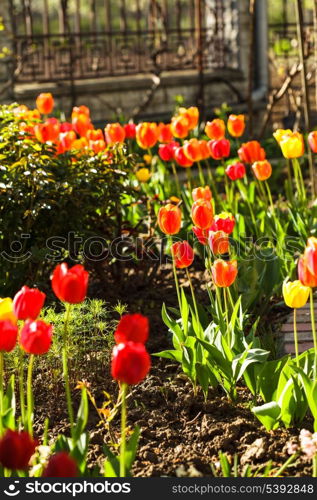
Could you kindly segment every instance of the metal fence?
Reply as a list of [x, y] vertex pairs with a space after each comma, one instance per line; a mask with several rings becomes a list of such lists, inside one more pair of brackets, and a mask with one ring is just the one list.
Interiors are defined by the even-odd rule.
[[15, 80], [19, 82], [38, 82], [95, 78], [153, 72], [190, 69], [239, 68], [238, 41], [239, 31], [238, 0], [9, 0], [10, 13], [16, 59], [16, 64], [20, 66]]

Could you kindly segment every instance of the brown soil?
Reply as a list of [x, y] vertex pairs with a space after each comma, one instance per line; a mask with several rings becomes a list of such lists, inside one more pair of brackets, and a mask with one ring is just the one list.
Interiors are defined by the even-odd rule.
[[[138, 454], [132, 471], [134, 476], [212, 476], [211, 465], [212, 461], [217, 466], [219, 451], [225, 452], [232, 461], [235, 454], [239, 455], [240, 470], [250, 463], [254, 471], [272, 459], [274, 469], [280, 466], [289, 458], [285, 447], [287, 442], [298, 435], [299, 429], [284, 429], [268, 432], [264, 429], [250, 411], [252, 396], [243, 386], [239, 388], [239, 402], [235, 405], [229, 402], [221, 390], [210, 392], [206, 402], [200, 390], [195, 396], [190, 382], [181, 372], [177, 364], [158, 358], [154, 358], [150, 375], [140, 384], [132, 389], [132, 394], [129, 399], [128, 422], [131, 430], [137, 424], [142, 429]], [[131, 311], [139, 310], [151, 317], [151, 336], [148, 346], [151, 353], [168, 347], [167, 329], [162, 323], [160, 313], [162, 299], [169, 305], [175, 305], [175, 296], [170, 269], [161, 272], [150, 286], [143, 286], [132, 275], [121, 298], [128, 304]], [[52, 387], [49, 393], [43, 380], [46, 374], [37, 374], [35, 395], [37, 412], [36, 430], [39, 436], [43, 428], [44, 416], [50, 416], [50, 436], [55, 437], [60, 433], [67, 433], [67, 423], [62, 385]], [[91, 406], [88, 427], [91, 440], [89, 456], [89, 466], [102, 465], [104, 458], [102, 447], [104, 443], [118, 442], [120, 435], [120, 426], [119, 415], [111, 424], [111, 434], [99, 422], [98, 415]], [[99, 408], [103, 405], [103, 391], [109, 392], [115, 401], [117, 394], [117, 384], [112, 380], [108, 371], [100, 373], [83, 373], [83, 378], [88, 380]], [[291, 476], [304, 476], [310, 473], [308, 466], [302, 461], [298, 461], [296, 465], [288, 469], [284, 474]], [[105, 296], [105, 287], [96, 281], [94, 295]], [[112, 293], [116, 301], [119, 295], [112, 286], [108, 287], [107, 299]], [[202, 272], [198, 270], [195, 276], [197, 283], [201, 282]], [[311, 428], [311, 421], [303, 423], [303, 427]], [[73, 397], [78, 400], [78, 392]]]

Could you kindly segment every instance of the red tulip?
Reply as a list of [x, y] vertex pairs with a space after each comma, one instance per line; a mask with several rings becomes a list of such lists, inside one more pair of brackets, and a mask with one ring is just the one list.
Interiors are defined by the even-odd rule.
[[32, 319], [36, 319], [39, 315], [44, 303], [46, 296], [43, 292], [36, 288], [32, 289], [24, 285], [21, 290], [16, 294], [13, 300], [13, 310], [16, 317], [20, 320]]
[[119, 124], [121, 123], [108, 123], [104, 129], [106, 141], [108, 145], [111, 145], [124, 142], [125, 138], [125, 132], [124, 128]]
[[205, 128], [205, 132], [209, 139], [212, 140], [220, 140], [224, 138], [225, 134], [225, 124], [223, 120], [221, 119], [215, 119], [210, 122], [207, 122]]
[[257, 161], [261, 161], [265, 160], [266, 156], [265, 150], [263, 149], [258, 141], [252, 141], [242, 144], [242, 145], [238, 151], [238, 153], [239, 157], [242, 162], [247, 163], [253, 164]]
[[231, 261], [225, 261], [220, 259], [216, 259], [211, 269], [212, 273], [213, 281], [217, 287], [228, 287], [232, 285], [236, 278], [238, 272], [237, 267], [237, 260]]
[[16, 344], [17, 340], [18, 332], [18, 327], [9, 320], [0, 320], [0, 352], [11, 352], [14, 348]]
[[305, 255], [301, 256], [298, 262], [298, 275], [299, 279], [303, 285], [307, 286], [312, 288], [317, 287], [317, 275], [311, 273], [307, 264], [306, 260]]
[[244, 164], [240, 163], [241, 162], [237, 162], [233, 164], [232, 164], [227, 167], [225, 171], [228, 177], [233, 181], [235, 181], [239, 179], [244, 177], [246, 174], [246, 170]]
[[38, 111], [42, 114], [50, 114], [53, 109], [54, 105], [54, 101], [53, 97], [51, 93], [40, 93], [36, 99], [36, 104]]
[[210, 248], [214, 255], [223, 254], [228, 253], [229, 249], [229, 240], [228, 235], [226, 232], [222, 231], [210, 231], [209, 234], [208, 240]]
[[147, 341], [149, 333], [149, 323], [148, 318], [140, 314], [127, 314], [122, 317], [117, 327], [115, 334], [114, 333], [116, 343], [118, 344], [123, 343], [129, 341], [141, 343], [145, 343]]
[[174, 159], [174, 153], [175, 149], [179, 147], [180, 145], [178, 142], [174, 141], [171, 142], [166, 144], [160, 144], [158, 150], [159, 155], [162, 160], [165, 161], [170, 161]]
[[210, 202], [202, 199], [199, 199], [193, 203], [191, 211], [191, 215], [194, 225], [201, 229], [205, 229], [210, 228], [213, 220], [213, 210], [212, 206]]
[[310, 237], [308, 240], [306, 248], [304, 254], [305, 261], [309, 270], [309, 272], [317, 278], [317, 238], [315, 237]]
[[142, 381], [149, 372], [151, 363], [150, 361], [150, 357], [145, 348], [144, 344], [129, 341], [129, 342], [119, 344], [114, 347], [112, 359], [111, 370], [112, 377], [122, 383], [125, 383], [130, 385], [134, 385]]
[[36, 447], [38, 446], [38, 442], [31, 437], [28, 433], [23, 431], [19, 432], [8, 429], [0, 440], [0, 462], [3, 467], [13, 470], [23, 470], [27, 468], [30, 460], [35, 451]]
[[177, 206], [170, 203], [162, 207], [161, 207], [158, 213], [158, 223], [161, 230], [164, 234], [171, 235], [176, 234], [180, 231], [182, 215], [180, 208]]
[[217, 140], [213, 140], [208, 142], [208, 145], [211, 157], [215, 160], [220, 160], [229, 156], [230, 154], [230, 142], [228, 139], [222, 138], [224, 139]]
[[235, 224], [235, 220], [232, 214], [224, 212], [220, 214], [215, 216], [213, 222], [211, 226], [211, 230], [214, 231], [223, 231], [228, 234], [230, 234], [233, 232]]
[[208, 244], [208, 239], [210, 228], [206, 229], [200, 229], [199, 227], [195, 227], [195, 225], [192, 229], [198, 240], [201, 244], [206, 245]]
[[137, 125], [136, 130], [136, 139], [139, 146], [143, 149], [149, 149], [153, 147], [157, 143], [158, 139], [158, 128], [156, 123], [152, 122], [142, 122]]
[[186, 240], [181, 242], [177, 242], [173, 243], [171, 247], [171, 251], [176, 267], [180, 269], [189, 267], [192, 263], [194, 259], [194, 252], [192, 248]]
[[76, 133], [72, 130], [65, 132], [61, 132], [59, 135], [59, 141], [60, 153], [63, 153], [72, 149], [73, 144], [76, 139]]
[[66, 122], [61, 122], [60, 125], [60, 133], [65, 133], [71, 131], [73, 131], [73, 127], [72, 123]]
[[52, 279], [52, 287], [56, 296], [62, 301], [74, 304], [84, 301], [87, 293], [88, 281], [89, 275], [82, 265], [76, 265], [69, 269], [67, 263], [58, 264], [53, 272]]
[[125, 124], [123, 128], [124, 128], [125, 134], [126, 139], [134, 139], [136, 135], [136, 125], [133, 123], [129, 123]]
[[312, 152], [317, 153], [317, 131], [312, 131], [314, 132], [310, 132], [308, 136], [308, 142], [310, 147], [312, 151]]
[[193, 165], [193, 162], [190, 160], [188, 158], [185, 154], [184, 150], [184, 146], [183, 146], [176, 148], [174, 151], [174, 158], [178, 165], [179, 165], [185, 168], [190, 167]]
[[53, 328], [52, 325], [45, 323], [44, 321], [38, 320], [35, 321], [27, 320], [22, 328], [20, 336], [20, 343], [25, 352], [36, 355], [41, 355], [47, 353], [51, 345]]
[[211, 201], [212, 197], [212, 194], [210, 189], [209, 186], [204, 186], [206, 187], [198, 187], [192, 190], [192, 197], [194, 201], [197, 201], [198, 199], [202, 199], [206, 201]]
[[68, 453], [64, 452], [58, 452], [51, 456], [45, 469], [41, 477], [78, 477], [78, 470], [77, 465], [75, 461]]

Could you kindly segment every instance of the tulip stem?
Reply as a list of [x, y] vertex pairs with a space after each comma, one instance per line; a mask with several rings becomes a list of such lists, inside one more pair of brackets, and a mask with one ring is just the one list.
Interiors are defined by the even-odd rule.
[[273, 201], [272, 197], [271, 190], [267, 181], [264, 181], [265, 186], [267, 191], [268, 196], [270, 205], [271, 207], [272, 214], [275, 215], [275, 210]]
[[71, 398], [71, 394], [69, 381], [68, 362], [68, 327], [71, 309], [71, 304], [66, 304], [64, 328], [63, 333], [63, 346], [62, 351], [63, 373], [64, 377], [66, 398], [68, 413], [71, 429], [71, 434], [73, 437], [74, 417], [72, 403]]
[[297, 323], [297, 311], [295, 307], [294, 310], [294, 343], [295, 347], [296, 363], [297, 367], [299, 367], [299, 359], [298, 342]]
[[122, 395], [121, 414], [121, 432], [120, 455], [120, 477], [125, 477], [125, 464], [126, 444], [126, 422], [127, 418], [126, 403], [126, 398], [128, 386], [125, 382], [121, 386]]
[[176, 167], [174, 162], [172, 160], [171, 166], [172, 164], [172, 169], [176, 185], [177, 193], [180, 198], [181, 195], [181, 191], [180, 187], [179, 180]]
[[190, 193], [192, 190], [192, 178], [191, 174], [190, 167], [187, 167], [186, 170], [187, 177], [188, 183], [188, 187]]
[[313, 290], [311, 287], [310, 292], [310, 311], [311, 317], [312, 331], [314, 347], [314, 377], [316, 380], [317, 368], [317, 346], [316, 327], [315, 323], [314, 304]]
[[289, 188], [290, 200], [289, 200], [292, 204], [293, 200], [293, 187], [291, 171], [290, 161], [291, 160], [287, 159], [287, 172]]
[[198, 167], [200, 182], [202, 186], [205, 186], [206, 183], [205, 180], [201, 164], [199, 161], [197, 163]]
[[3, 425], [2, 421], [3, 415], [3, 400], [4, 380], [4, 361], [3, 352], [0, 352], [0, 436], [2, 435], [3, 431]]
[[228, 343], [230, 349], [231, 347], [231, 338], [229, 326], [229, 316], [228, 312], [227, 293], [227, 287], [223, 287], [224, 304], [225, 310], [225, 315], [226, 319], [227, 329]]
[[31, 436], [33, 435], [33, 427], [32, 423], [33, 419], [33, 403], [32, 382], [33, 369], [34, 359], [34, 355], [30, 355], [27, 378], [27, 425], [28, 431]]
[[186, 268], [186, 274], [189, 281], [193, 303], [196, 317], [197, 322], [200, 326], [201, 327], [199, 320], [199, 317], [197, 303], [194, 291], [193, 283], [192, 282], [188, 268]]
[[20, 403], [21, 419], [24, 426], [26, 427], [25, 416], [25, 404], [24, 383], [24, 355], [22, 350], [20, 347], [19, 358], [19, 383]]

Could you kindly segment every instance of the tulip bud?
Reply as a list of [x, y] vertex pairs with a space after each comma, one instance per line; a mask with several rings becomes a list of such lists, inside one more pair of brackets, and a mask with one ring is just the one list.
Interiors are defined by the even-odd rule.
[[220, 259], [216, 259], [211, 269], [212, 275], [214, 283], [217, 287], [228, 287], [232, 285], [236, 278], [238, 272], [237, 267], [237, 260], [231, 261], [225, 261]]
[[156, 123], [142, 122], [137, 125], [136, 130], [136, 139], [139, 146], [143, 149], [149, 149], [153, 147], [157, 143], [158, 137], [158, 128]]
[[11, 352], [14, 348], [17, 342], [18, 330], [17, 326], [8, 320], [0, 320], [0, 352]]
[[252, 141], [242, 144], [242, 145], [238, 151], [238, 153], [239, 157], [242, 162], [247, 163], [253, 164], [257, 161], [261, 161], [265, 160], [266, 156], [265, 150], [263, 149], [258, 141]]
[[314, 132], [310, 132], [308, 136], [308, 142], [311, 149], [313, 153], [317, 153], [317, 131], [312, 131]]
[[199, 118], [199, 112], [198, 108], [193, 106], [194, 107], [186, 108], [179, 108], [179, 115], [185, 118], [187, 121], [188, 130], [192, 130], [197, 126]]
[[228, 119], [227, 126], [229, 134], [233, 137], [239, 137], [243, 135], [245, 128], [245, 119], [244, 115], [237, 115], [231, 114]]
[[205, 132], [206, 134], [210, 140], [220, 140], [224, 138], [225, 134], [225, 124], [223, 120], [218, 118], [211, 121], [212, 122], [207, 122], [205, 128]]
[[0, 440], [0, 464], [4, 467], [11, 470], [25, 470], [28, 466], [30, 460], [36, 449], [38, 442], [31, 437], [28, 433], [23, 431], [19, 432], [8, 429]]
[[194, 225], [201, 229], [205, 229], [210, 228], [213, 220], [213, 210], [212, 206], [210, 202], [202, 199], [199, 199], [193, 203], [191, 211], [191, 215]]
[[174, 137], [179, 138], [183, 138], [187, 137], [189, 131], [189, 127], [188, 120], [183, 116], [177, 116], [172, 118], [171, 123], [171, 130]]
[[310, 287], [312, 288], [317, 287], [317, 276], [311, 273], [309, 269], [304, 254], [304, 256], [301, 256], [298, 262], [298, 275], [299, 279], [304, 286]]
[[306, 304], [309, 297], [310, 292], [310, 288], [302, 284], [300, 280], [298, 280], [291, 282], [283, 282], [283, 294], [284, 300], [287, 306], [293, 308], [301, 308]]
[[51, 93], [40, 93], [36, 99], [36, 104], [38, 111], [42, 114], [49, 114], [52, 112], [54, 105], [54, 101], [53, 97]]
[[306, 263], [310, 273], [315, 276], [317, 277], [317, 238], [315, 237], [310, 237], [308, 240], [305, 250], [304, 254]]
[[150, 357], [145, 348], [144, 344], [132, 342], [128, 341], [128, 342], [118, 344], [114, 347], [111, 366], [111, 373], [113, 378], [122, 383], [125, 383], [129, 385], [133, 385], [137, 384], [143, 380], [149, 372], [151, 363], [150, 361]]
[[53, 328], [52, 325], [45, 323], [44, 321], [38, 320], [35, 321], [27, 320], [22, 328], [20, 336], [20, 343], [25, 352], [36, 355], [41, 355], [47, 353], [51, 345]]
[[268, 179], [272, 174], [272, 167], [270, 163], [266, 160], [262, 160], [264, 161], [259, 161], [255, 162], [252, 166], [252, 169], [256, 177], [259, 181], [264, 181]]
[[32, 289], [24, 285], [21, 290], [16, 294], [13, 300], [13, 308], [15, 316], [20, 320], [32, 319], [36, 319], [40, 313], [45, 301], [46, 295], [42, 292], [36, 288]]
[[164, 234], [171, 235], [177, 234], [179, 232], [181, 225], [182, 214], [180, 208], [177, 206], [170, 203], [162, 207], [161, 207], [158, 213], [158, 223], [161, 230]]
[[210, 189], [209, 186], [204, 186], [206, 187], [198, 187], [192, 190], [192, 197], [194, 201], [197, 201], [198, 199], [202, 199], [206, 201], [211, 201], [212, 197], [212, 194]]
[[283, 136], [280, 142], [280, 146], [282, 151], [283, 156], [288, 159], [292, 159], [297, 158], [303, 156], [304, 152], [304, 140], [302, 135], [298, 132], [294, 132], [290, 135]]
[[162, 143], [169, 143], [173, 141], [173, 135], [171, 129], [171, 125], [169, 124], [159, 123], [158, 126], [158, 141]]
[[104, 131], [105, 131], [105, 136], [107, 144], [107, 145], [111, 145], [124, 142], [125, 138], [125, 132], [124, 128], [119, 124], [121, 123], [111, 123], [107, 124]]
[[51, 456], [45, 469], [41, 477], [78, 477], [78, 468], [76, 462], [68, 453], [64, 452], [58, 452]]
[[235, 220], [233, 215], [229, 213], [225, 212], [215, 216], [213, 222], [211, 226], [211, 230], [214, 231], [223, 231], [227, 233], [227, 234], [231, 234], [233, 232], [235, 225]]
[[195, 227], [195, 225], [192, 229], [198, 240], [202, 245], [207, 245], [208, 243], [208, 239], [210, 228], [206, 229], [200, 229], [199, 227]]
[[125, 133], [125, 137], [128, 139], [134, 139], [136, 136], [136, 125], [133, 123], [128, 123], [123, 126]]
[[142, 168], [138, 170], [137, 171], [135, 175], [139, 182], [147, 182], [151, 177], [151, 173], [149, 169], [147, 168]]
[[67, 302], [73, 304], [80, 303], [85, 299], [87, 291], [89, 275], [82, 265], [76, 265], [69, 269], [67, 263], [63, 263], [55, 267], [52, 277], [52, 287], [55, 294], [61, 301]]
[[230, 154], [230, 141], [224, 138], [223, 139], [210, 141], [209, 140], [208, 145], [211, 157], [215, 160], [220, 160], [229, 156]]
[[228, 177], [233, 181], [235, 181], [242, 178], [246, 175], [246, 170], [244, 164], [239, 162], [230, 165], [226, 168], [225, 172]]
[[222, 231], [211, 231], [210, 230], [208, 239], [209, 245], [209, 246], [214, 255], [223, 254], [228, 253], [229, 249], [229, 240], [228, 235], [226, 232]]
[[186, 157], [192, 162], [197, 162], [201, 160], [201, 147], [199, 141], [195, 138], [193, 138], [188, 141], [185, 141], [185, 142], [182, 149]]
[[160, 158], [164, 161], [170, 161], [174, 159], [174, 153], [175, 149], [179, 147], [180, 145], [178, 142], [174, 141], [171, 142], [166, 144], [160, 144], [159, 147], [158, 151]]
[[7, 297], [8, 298], [0, 299], [0, 320], [7, 320], [14, 324], [18, 323], [17, 322], [17, 319], [14, 313], [13, 308], [13, 302], [11, 298]]
[[135, 313], [137, 314], [129, 314], [123, 315], [117, 327], [115, 334], [114, 333], [116, 344], [124, 343], [129, 341], [134, 342], [141, 343], [145, 344], [148, 339], [149, 333], [149, 323], [148, 318], [141, 314]]
[[186, 268], [190, 266], [194, 259], [194, 252], [192, 248], [186, 240], [181, 242], [175, 242], [171, 247], [171, 251], [174, 261], [176, 267], [180, 269]]
[[191, 167], [193, 164], [194, 163], [190, 160], [188, 158], [185, 154], [184, 150], [184, 146], [180, 147], [179, 147], [174, 150], [174, 158], [178, 165], [179, 165], [185, 168]]

